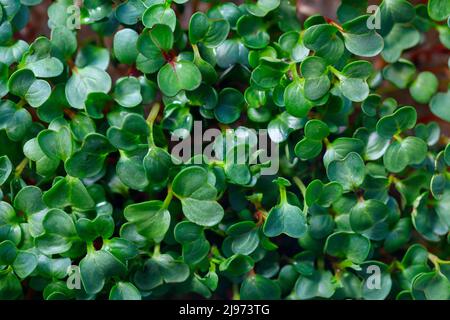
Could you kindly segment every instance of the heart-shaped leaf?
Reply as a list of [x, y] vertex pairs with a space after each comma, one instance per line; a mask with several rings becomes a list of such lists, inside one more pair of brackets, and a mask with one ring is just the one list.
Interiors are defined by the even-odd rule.
[[215, 201], [217, 194], [216, 190], [208, 181], [208, 175], [207, 171], [200, 167], [194, 166], [182, 170], [174, 179], [172, 186], [174, 194], [181, 200], [183, 212], [190, 221], [202, 226], [214, 226], [222, 220], [224, 213], [223, 208]]
[[346, 157], [341, 160], [335, 160], [330, 162], [327, 169], [327, 174], [330, 180], [340, 183], [345, 191], [349, 191], [359, 187], [363, 183], [365, 175], [365, 167], [364, 162], [360, 156], [360, 155], [354, 152], [350, 152]]
[[338, 232], [329, 236], [326, 241], [325, 248], [325, 252], [333, 256], [341, 258], [345, 258], [349, 260], [354, 263], [362, 263], [366, 259], [369, 254], [371, 247], [370, 240], [363, 236], [355, 233], [345, 232]]
[[130, 205], [125, 208], [124, 214], [125, 218], [136, 226], [137, 231], [148, 240], [153, 240], [158, 243], [162, 240], [168, 229], [170, 224], [170, 214], [161, 201], [149, 201], [141, 203]]
[[158, 85], [163, 93], [168, 96], [173, 96], [177, 94], [180, 90], [193, 90], [199, 87], [201, 83], [201, 74], [198, 68], [193, 63], [189, 61], [181, 60], [181, 61], [165, 64], [158, 73]]
[[51, 88], [49, 84], [45, 80], [36, 79], [34, 74], [32, 70], [27, 69], [23, 69], [15, 72], [9, 79], [8, 84], [8, 88], [11, 93], [20, 97], [24, 99], [33, 107], [38, 107], [44, 103], [49, 97], [51, 93]]

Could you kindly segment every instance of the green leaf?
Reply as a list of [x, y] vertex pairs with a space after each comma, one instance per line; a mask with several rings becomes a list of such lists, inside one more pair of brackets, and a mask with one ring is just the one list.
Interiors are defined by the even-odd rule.
[[12, 265], [16, 259], [17, 255], [18, 257], [18, 252], [16, 247], [13, 242], [9, 241], [10, 240], [6, 240], [0, 243], [0, 265], [7, 266]]
[[26, 100], [30, 106], [34, 107], [38, 107], [44, 103], [49, 97], [51, 93], [51, 88], [49, 84], [45, 80], [36, 79], [32, 71], [28, 69], [23, 69], [15, 72], [9, 79], [8, 84], [8, 88], [11, 93], [20, 97]]
[[267, 96], [265, 91], [257, 89], [257, 88], [250, 86], [245, 90], [244, 95], [245, 102], [250, 106], [248, 107], [257, 108], [264, 106], [267, 102]]
[[450, 144], [447, 144], [446, 149], [445, 147], [444, 157], [446, 164], [450, 166]]
[[36, 162], [36, 172], [40, 175], [44, 176], [48, 176], [54, 173], [57, 168], [59, 164], [59, 159], [52, 159], [47, 156], [42, 150], [39, 145], [37, 138], [33, 138], [26, 142], [23, 148], [24, 155], [29, 159]]
[[349, 260], [354, 263], [358, 264], [364, 262], [368, 256], [371, 248], [370, 240], [365, 237], [365, 236], [354, 233], [348, 232], [336, 232], [328, 237], [326, 241], [324, 250], [329, 255], [341, 258], [345, 258]]
[[164, 283], [179, 283], [185, 281], [189, 275], [189, 266], [173, 258], [173, 257], [167, 254], [161, 254], [147, 260], [144, 265], [143, 268], [137, 271], [134, 276], [134, 282], [139, 289], [147, 291], [151, 290]]
[[141, 295], [139, 291], [132, 283], [128, 282], [117, 282], [111, 289], [109, 296], [109, 300], [141, 300]]
[[440, 240], [442, 236], [448, 232], [448, 225], [441, 218], [437, 213], [434, 208], [428, 207], [427, 203], [428, 195], [428, 191], [418, 196], [413, 203], [412, 220], [413, 225], [418, 232], [426, 239], [430, 241], [436, 242]]
[[408, 87], [410, 83], [413, 79], [415, 75], [416, 69], [415, 65], [407, 60], [401, 59], [394, 63], [387, 66], [383, 69], [383, 77], [391, 82], [400, 89], [404, 89]]
[[445, 222], [448, 227], [450, 227], [450, 216], [448, 213], [449, 202], [450, 196], [450, 190], [448, 187], [448, 183], [442, 191], [442, 194], [438, 197], [437, 198], [438, 200], [436, 208], [435, 207], [436, 212], [441, 219], [441, 220]]
[[339, 21], [344, 22], [351, 20], [357, 17], [366, 13], [367, 9], [367, 1], [365, 1], [342, 0], [340, 5], [337, 11], [337, 15], [339, 19]]
[[368, 16], [362, 16], [360, 17], [348, 22], [343, 25], [343, 29], [345, 30], [342, 34], [344, 38], [345, 47], [352, 53], [359, 56], [368, 57], [373, 57], [379, 54], [383, 50], [384, 44], [383, 38], [376, 32], [367, 28], [368, 24]]
[[340, 198], [342, 194], [343, 190], [340, 184], [336, 182], [331, 182], [324, 185], [320, 180], [316, 179], [311, 182], [306, 189], [305, 198], [306, 204], [311, 207], [315, 203], [321, 206], [325, 207], [329, 207], [332, 203]]
[[78, 179], [74, 177], [68, 176], [64, 178], [57, 181], [49, 190], [44, 193], [43, 198], [44, 202], [51, 208], [64, 208], [68, 206], [80, 209], [88, 209], [92, 208], [95, 204], [83, 183]]
[[441, 133], [441, 129], [438, 123], [432, 121], [427, 124], [426, 125], [422, 123], [418, 124], [415, 128], [415, 132], [416, 136], [427, 142], [428, 145], [431, 146], [435, 145], [438, 141]]
[[388, 226], [385, 220], [387, 218], [388, 208], [384, 203], [378, 200], [371, 199], [363, 201], [359, 201], [351, 210], [349, 216], [349, 221], [353, 231], [363, 234], [373, 240], [382, 240], [386, 235]]
[[249, 256], [239, 254], [235, 254], [225, 260], [220, 264], [219, 269], [220, 271], [224, 271], [233, 276], [242, 276], [248, 272], [254, 267], [254, 263], [253, 259]]
[[101, 250], [105, 250], [111, 253], [115, 257], [119, 259], [122, 263], [126, 263], [127, 260], [133, 259], [137, 257], [139, 253], [138, 249], [135, 244], [128, 240], [123, 238], [113, 238], [108, 240], [104, 239], [104, 243]]
[[0, 186], [6, 182], [12, 171], [12, 164], [8, 157], [8, 156], [5, 155], [0, 157]]
[[301, 275], [298, 279], [295, 284], [295, 296], [299, 299], [304, 300], [314, 298], [316, 297], [329, 298], [333, 295], [335, 291], [335, 287], [332, 274], [328, 271], [319, 271], [315, 270], [312, 275]]
[[32, 186], [26, 186], [19, 191], [16, 196], [14, 200], [14, 207], [19, 210], [26, 214], [30, 233], [34, 238], [43, 233], [42, 221], [48, 211], [47, 207], [43, 201], [42, 196], [42, 191], [38, 187]]
[[239, 18], [243, 15], [243, 13], [237, 5], [232, 2], [222, 2], [210, 8], [207, 13], [209, 18], [217, 19], [222, 18], [226, 19], [229, 23], [231, 28], [234, 29], [236, 28], [236, 23]]
[[191, 17], [189, 24], [189, 39], [191, 43], [195, 45], [200, 42], [204, 44], [205, 46], [213, 48], [217, 47], [224, 42], [228, 35], [230, 28], [228, 21], [224, 19], [211, 19], [205, 14], [201, 12], [195, 12]]
[[412, 285], [412, 294], [415, 300], [448, 300], [450, 296], [450, 283], [447, 277], [444, 276], [441, 272], [437, 271], [432, 271], [434, 272], [422, 273], [415, 278]]
[[36, 238], [35, 243], [39, 250], [48, 255], [64, 253], [69, 251], [77, 240], [77, 235], [75, 225], [71, 217], [66, 213], [59, 209], [51, 209], [45, 216], [42, 222], [44, 234]]
[[143, 2], [139, 0], [129, 0], [129, 1], [121, 3], [117, 6], [115, 13], [116, 18], [122, 23], [128, 25], [133, 25], [137, 23], [140, 19], [142, 15], [146, 8]]
[[17, 299], [22, 296], [22, 289], [21, 284], [19, 280], [15, 275], [15, 274], [11, 272], [8, 272], [0, 274], [0, 299], [5, 300], [13, 300]]
[[341, 160], [345, 158], [350, 152], [362, 153], [364, 148], [364, 144], [361, 140], [354, 138], [350, 138], [342, 137], [338, 138], [329, 145], [327, 147], [327, 151], [323, 158], [324, 166], [328, 167], [331, 161], [336, 160]]
[[329, 163], [327, 170], [327, 174], [330, 180], [331, 181], [335, 181], [341, 184], [345, 192], [346, 191], [350, 191], [355, 189], [359, 187], [363, 183], [365, 175], [365, 167], [364, 162], [360, 156], [360, 155], [354, 152], [350, 152], [346, 157], [341, 160], [334, 160]]
[[57, 160], [65, 160], [70, 157], [73, 152], [74, 145], [72, 139], [70, 130], [67, 126], [63, 126], [55, 130], [49, 129], [41, 131], [38, 135], [37, 140], [42, 151], [46, 156], [52, 159]]
[[266, 221], [264, 225], [264, 232], [266, 236], [270, 237], [274, 237], [279, 235], [283, 233], [291, 237], [295, 238], [299, 238], [305, 233], [307, 228], [306, 223], [305, 215], [299, 208], [288, 203], [283, 203], [279, 205], [274, 207], [270, 211]]
[[8, 66], [9, 66], [14, 63], [19, 61], [24, 52], [28, 49], [28, 43], [22, 40], [19, 40], [15, 42], [10, 46], [0, 46], [0, 62]]
[[120, 126], [112, 126], [108, 129], [107, 134], [108, 139], [113, 146], [119, 149], [129, 151], [137, 149], [139, 145], [145, 143], [149, 134], [149, 128], [147, 123], [144, 118], [140, 115], [134, 113], [130, 113], [125, 116]]
[[73, 108], [81, 109], [85, 107], [85, 103], [89, 94], [94, 92], [107, 93], [111, 90], [111, 79], [108, 73], [103, 70], [96, 67], [88, 66], [87, 67], [71, 70], [73, 71], [72, 75], [66, 83], [65, 92], [67, 100]]
[[342, 40], [337, 36], [338, 29], [334, 26], [327, 24], [319, 24], [310, 27], [306, 29], [303, 40], [306, 47], [314, 51], [319, 56], [331, 63], [337, 61], [344, 52], [344, 44]]
[[320, 141], [328, 137], [329, 133], [330, 133], [328, 125], [322, 121], [321, 120], [313, 119], [314, 120], [310, 120], [305, 124], [304, 133], [306, 138], [314, 140]]
[[264, 234], [269, 237], [274, 237], [283, 233], [294, 238], [299, 238], [304, 235], [307, 230], [306, 219], [305, 214], [296, 206], [287, 203], [286, 188], [289, 184], [287, 180], [279, 178], [276, 182], [279, 184], [280, 192], [280, 203], [271, 209], [263, 227]]
[[150, 147], [148, 152], [143, 160], [143, 165], [149, 182], [158, 183], [162, 183], [166, 181], [168, 177], [170, 169], [173, 163], [170, 155], [164, 150], [160, 148], [156, 147]]
[[438, 93], [431, 99], [430, 104], [430, 111], [438, 117], [446, 121], [450, 121], [450, 112], [448, 107], [450, 100], [450, 91], [449, 89], [446, 93], [440, 92]]
[[114, 35], [113, 46], [114, 55], [118, 59], [120, 63], [129, 64], [133, 64], [136, 60], [139, 53], [137, 49], [138, 33], [132, 29], [126, 28], [119, 31]]
[[104, 239], [107, 239], [111, 237], [114, 231], [114, 222], [111, 216], [107, 215], [100, 215], [95, 218], [96, 219], [90, 220], [86, 218], [81, 218], [76, 221], [76, 229], [79, 236], [82, 240], [93, 242], [96, 238], [100, 237]]
[[0, 62], [0, 96], [3, 97], [7, 94], [9, 90], [7, 85], [9, 73], [8, 71], [8, 67], [4, 64]]
[[439, 83], [435, 75], [430, 72], [426, 71], [418, 74], [417, 78], [414, 81], [411, 85], [409, 89], [410, 93], [414, 100], [420, 103], [424, 104], [429, 102], [433, 95], [437, 92]]
[[107, 49], [99, 47], [92, 45], [87, 45], [82, 48], [78, 53], [76, 57], [75, 64], [78, 68], [84, 68], [89, 66], [91, 67], [95, 67], [102, 70], [106, 70], [108, 67], [110, 59], [109, 53]]
[[[367, 300], [384, 300], [388, 296], [391, 291], [392, 287], [392, 282], [391, 275], [389, 272], [388, 265], [377, 261], [368, 261], [360, 265], [361, 269], [358, 273], [363, 277], [362, 290], [362, 297]], [[376, 275], [379, 279], [379, 287], [374, 284], [372, 278]], [[374, 273], [375, 267], [378, 267], [379, 273]]]
[[344, 96], [351, 100], [351, 101], [360, 102], [364, 100], [368, 97], [369, 93], [369, 87], [366, 82], [367, 78], [371, 76], [373, 69], [372, 65], [366, 61], [356, 61], [348, 64], [343, 68], [342, 72], [338, 72], [332, 68], [332, 72], [336, 74], [340, 81], [340, 88]]
[[278, 143], [285, 141], [288, 137], [290, 133], [298, 129], [302, 128], [304, 124], [303, 120], [293, 116], [286, 112], [283, 112], [270, 122], [268, 126], [268, 132], [271, 139], [273, 142]]
[[426, 143], [422, 139], [415, 137], [408, 137], [401, 141], [395, 141], [389, 146], [384, 155], [383, 160], [386, 169], [392, 172], [400, 172], [404, 169], [409, 165], [416, 165], [420, 164], [425, 160], [427, 153], [428, 148]]
[[77, 48], [77, 40], [75, 34], [65, 26], [58, 26], [52, 29], [51, 36], [51, 42], [53, 46], [53, 49], [65, 58], [68, 58], [73, 55]]
[[204, 235], [203, 228], [195, 224], [188, 221], [182, 221], [175, 226], [174, 231], [174, 236], [176, 241], [182, 244], [182, 251], [183, 261], [190, 265], [195, 265], [202, 262], [207, 255], [209, 254], [211, 247], [209, 243], [206, 239]]
[[244, 98], [241, 92], [233, 88], [225, 88], [219, 93], [217, 106], [214, 109], [214, 115], [218, 121], [225, 124], [229, 124], [234, 122], [239, 119], [244, 103]]
[[148, 240], [152, 240], [159, 243], [164, 237], [170, 225], [170, 214], [161, 201], [154, 200], [137, 204], [133, 204], [126, 207], [124, 211], [124, 215], [127, 220], [136, 225], [137, 231]]
[[19, 278], [24, 279], [26, 278], [36, 269], [38, 262], [36, 255], [32, 253], [24, 251], [19, 250], [13, 264], [12, 265], [15, 273]]
[[103, 169], [105, 160], [109, 153], [114, 150], [108, 140], [102, 135], [95, 133], [87, 135], [80, 149], [72, 154], [65, 163], [65, 168], [68, 174], [74, 177], [83, 178], [91, 177], [96, 175]]
[[39, 255], [38, 260], [37, 270], [42, 276], [50, 278], [61, 279], [66, 277], [68, 272], [67, 271], [71, 264], [70, 258], [59, 258], [53, 259], [48, 257], [44, 255]]
[[0, 204], [0, 241], [9, 240], [15, 244], [19, 244], [21, 240], [22, 236], [22, 230], [20, 224], [20, 220], [17, 219], [16, 213], [13, 207], [7, 203], [2, 201]]
[[234, 224], [227, 229], [227, 234], [232, 238], [232, 242], [231, 247], [234, 253], [237, 254], [250, 255], [258, 247], [259, 243], [258, 229], [256, 227], [256, 223], [248, 221], [244, 221]]
[[393, 114], [387, 115], [381, 118], [376, 125], [376, 129], [379, 135], [384, 137], [389, 138], [402, 132], [408, 129], [412, 129], [415, 125], [417, 120], [417, 115], [416, 111], [413, 107], [407, 106], [397, 109]]
[[29, 69], [33, 72], [36, 77], [50, 78], [55, 77], [59, 75], [63, 72], [63, 65], [60, 60], [56, 58], [51, 56], [52, 45], [50, 41], [45, 37], [39, 37], [31, 44], [27, 52], [23, 56], [20, 64], [25, 68]]
[[179, 172], [175, 178], [174, 178], [172, 186], [174, 194], [181, 200], [183, 212], [190, 221], [202, 226], [213, 226], [219, 223], [222, 219], [224, 215], [224, 211], [220, 204], [216, 202], [217, 191], [208, 181], [208, 174], [206, 170], [200, 167], [195, 166], [186, 168]]
[[142, 101], [141, 91], [141, 87], [140, 83], [138, 79], [134, 77], [124, 77], [119, 79], [118, 79], [115, 85], [114, 94], [116, 102], [125, 107], [130, 108], [135, 107], [141, 103]]
[[385, 43], [383, 51], [382, 56], [386, 61], [391, 63], [396, 62], [400, 58], [403, 51], [413, 47], [419, 43], [420, 39], [420, 34], [418, 30], [412, 26], [408, 26], [400, 24], [395, 24], [393, 28], [390, 32], [385, 38]]
[[43, 121], [47, 122], [51, 122], [55, 119], [63, 116], [64, 112], [63, 110], [69, 106], [65, 96], [65, 83], [58, 83], [54, 88], [51, 93], [50, 97], [37, 109], [37, 114], [39, 118]]
[[27, 110], [23, 108], [19, 108], [10, 101], [6, 99], [0, 106], [0, 129], [5, 129], [7, 137], [13, 141], [19, 141], [23, 139], [25, 135], [28, 131], [31, 125], [32, 119], [30, 114]]
[[157, 24], [150, 30], [145, 30], [139, 37], [137, 41], [137, 48], [140, 53], [137, 58], [137, 68], [146, 73], [153, 73], [157, 71], [165, 64], [166, 60], [165, 54], [167, 55], [173, 44], [174, 38], [170, 28], [166, 25]]
[[394, 252], [402, 247], [407, 243], [410, 238], [411, 231], [412, 227], [411, 220], [408, 218], [401, 218], [394, 227], [386, 237], [384, 243], [385, 250], [389, 252]]
[[279, 0], [259, 0], [255, 3], [247, 3], [245, 6], [246, 10], [251, 14], [255, 16], [262, 17], [266, 16], [269, 12], [274, 10], [279, 6], [281, 1]]
[[81, 142], [90, 134], [95, 133], [96, 129], [94, 121], [89, 117], [83, 113], [77, 113], [76, 115], [72, 117], [70, 124], [70, 128], [72, 132], [74, 138], [77, 142]]
[[243, 300], [276, 300], [280, 299], [281, 293], [280, 287], [275, 282], [260, 275], [253, 275], [246, 278], [243, 282], [240, 289], [240, 298]]
[[288, 68], [288, 64], [283, 61], [277, 59], [269, 58], [261, 58], [260, 65], [253, 70], [251, 77], [251, 81], [258, 87], [262, 89], [271, 89], [275, 87], [279, 84], [280, 80]]
[[148, 148], [144, 145], [139, 148], [129, 152], [123, 152], [116, 167], [116, 171], [119, 178], [125, 185], [129, 187], [137, 190], [141, 190], [147, 186], [149, 182], [145, 171], [143, 163], [143, 159], [148, 152]]
[[284, 101], [286, 108], [287, 112], [291, 115], [295, 117], [301, 118], [305, 117], [308, 113], [313, 107], [314, 103], [307, 98], [305, 91], [304, 84], [298, 81], [294, 81], [287, 86], [284, 92]]
[[412, 4], [405, 0], [386, 0], [381, 3], [379, 16], [381, 20], [380, 25], [381, 28], [380, 33], [382, 36], [386, 36], [391, 31], [393, 27], [404, 23], [410, 22], [414, 18], [415, 14], [414, 8]]
[[162, 67], [158, 74], [158, 85], [163, 93], [168, 96], [173, 96], [177, 94], [180, 90], [187, 90], [191, 91], [199, 87], [201, 83], [201, 74], [199, 70], [192, 62], [182, 60], [177, 62], [169, 63]]
[[447, 49], [450, 48], [450, 31], [448, 25], [448, 18], [447, 21], [447, 25], [443, 25], [438, 27], [437, 30], [439, 34], [439, 39], [440, 41]]
[[235, 38], [236, 39], [228, 39], [224, 41], [221, 45], [216, 48], [216, 52], [217, 64], [220, 68], [227, 68], [236, 64], [247, 65], [248, 63], [248, 53], [249, 51], [239, 39]]
[[357, 102], [361, 102], [365, 100], [369, 94], [369, 88], [367, 84], [363, 79], [353, 78], [342, 78], [340, 89], [341, 88], [343, 95], [352, 101]]
[[269, 44], [270, 38], [269, 34], [266, 32], [266, 28], [264, 23], [262, 19], [254, 16], [248, 15], [243, 15], [237, 22], [237, 32], [241, 37], [243, 42], [248, 48], [255, 49], [261, 49], [265, 47]]
[[146, 9], [142, 17], [142, 22], [146, 28], [151, 28], [157, 24], [161, 24], [168, 25], [173, 32], [175, 30], [176, 22], [176, 16], [174, 11], [170, 7], [165, 4], [155, 4]]
[[310, 100], [317, 100], [321, 98], [329, 91], [331, 84], [328, 74], [328, 70], [327, 65], [325, 60], [319, 57], [314, 56], [306, 58], [301, 65], [301, 70], [302, 74], [305, 79], [304, 89], [306, 98]]
[[441, 199], [445, 191], [446, 184], [447, 182], [444, 175], [442, 174], [434, 174], [430, 182], [430, 190], [432, 194], [435, 199]]
[[430, 0], [428, 3], [428, 13], [433, 20], [440, 21], [447, 19], [450, 15], [450, 4], [445, 0]]
[[304, 42], [303, 44], [303, 39], [300, 33], [295, 31], [285, 32], [279, 39], [278, 43], [279, 41], [280, 46], [284, 51], [288, 53], [292, 61], [299, 62], [303, 61], [307, 57], [309, 53], [309, 49], [305, 47]]
[[89, 294], [95, 294], [99, 292], [103, 289], [106, 280], [111, 277], [120, 275], [125, 273], [126, 268], [121, 262], [110, 253], [103, 250], [91, 251], [80, 261], [80, 274], [84, 289]]
[[305, 137], [302, 140], [297, 143], [294, 150], [297, 157], [298, 157], [302, 160], [308, 160], [312, 159], [316, 157], [321, 153], [323, 146], [321, 141], [319, 141]]

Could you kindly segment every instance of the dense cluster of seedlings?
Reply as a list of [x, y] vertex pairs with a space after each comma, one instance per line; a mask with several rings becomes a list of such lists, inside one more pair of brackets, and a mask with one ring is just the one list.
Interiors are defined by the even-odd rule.
[[[450, 44], [450, 1], [434, 0], [416, 6], [405, 0], [382, 0], [375, 12], [367, 14], [368, 1], [342, 0], [334, 20], [319, 14], [299, 20], [294, 0], [262, 0], [241, 2], [169, 0], [83, 1], [0, 0], [0, 274], [0, 299], [150, 299], [175, 297], [242, 299], [450, 299], [450, 173], [450, 150], [449, 143], [450, 101], [448, 59]], [[197, 120], [206, 129], [215, 128], [220, 133], [209, 146], [216, 156], [211, 160], [198, 153], [183, 163], [173, 155], [174, 142], [190, 141], [194, 148], [206, 146], [202, 138], [188, 140]], [[48, 22], [30, 19], [37, 10], [47, 10], [49, 33], [26, 39], [31, 29]], [[445, 65], [438, 68], [419, 67], [415, 54], [431, 49], [430, 60], [445, 57]], [[264, 162], [256, 133], [267, 131], [275, 156]], [[245, 152], [236, 162], [236, 151], [243, 147]], [[266, 174], [274, 166], [280, 170]], [[430, 48], [430, 41], [441, 41]]]

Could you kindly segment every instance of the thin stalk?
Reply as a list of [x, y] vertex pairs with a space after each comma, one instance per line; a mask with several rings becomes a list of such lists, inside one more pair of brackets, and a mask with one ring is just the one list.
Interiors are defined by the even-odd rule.
[[154, 140], [153, 129], [153, 125], [159, 113], [160, 108], [160, 104], [159, 103], [155, 103], [152, 108], [146, 120], [147, 123], [149, 127], [149, 133], [148, 140], [150, 145], [153, 146], [155, 145]]
[[15, 176], [16, 178], [20, 177], [23, 171], [27, 165], [29, 160], [27, 159], [29, 158], [24, 158], [17, 166], [15, 169]]
[[160, 244], [158, 243], [159, 244], [155, 244], [153, 254], [154, 257], [156, 257], [160, 255]]
[[163, 204], [163, 208], [166, 208], [166, 210], [169, 206], [173, 197], [172, 185], [168, 185], [167, 191], [167, 195], [165, 199], [164, 200]]
[[307, 213], [309, 208], [306, 202], [306, 187], [299, 177], [296, 176], [292, 178], [294, 182], [301, 192], [304, 200], [304, 202], [303, 206], [304, 206], [303, 210], [305, 214]]

